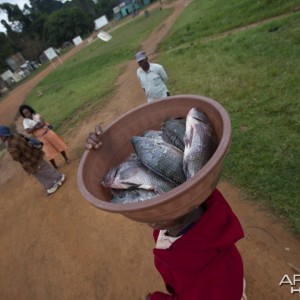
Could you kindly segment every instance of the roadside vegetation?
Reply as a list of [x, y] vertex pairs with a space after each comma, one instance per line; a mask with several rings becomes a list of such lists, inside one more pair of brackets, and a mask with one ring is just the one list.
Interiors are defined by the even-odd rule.
[[[231, 148], [225, 163], [223, 176], [244, 191], [247, 196], [260, 203], [287, 222], [287, 226], [300, 237], [300, 203], [298, 193], [299, 188], [300, 152], [299, 114], [300, 76], [299, 68], [300, 64], [300, 12], [296, 9], [299, 4], [298, 0], [275, 1], [231, 0], [193, 0], [177, 21], [169, 36], [160, 46], [160, 62], [164, 65], [170, 78], [168, 85], [172, 94], [195, 94], [207, 96], [220, 102], [230, 114], [233, 130], [233, 136]], [[98, 109], [101, 105], [115, 89], [114, 82], [122, 70], [122, 62], [132, 59], [140, 44], [153, 29], [160, 24], [171, 11], [164, 8], [162, 11], [152, 11], [150, 19], [140, 16], [112, 33], [113, 39], [108, 43], [96, 41], [59, 67], [37, 86], [27, 101], [45, 116], [59, 131], [78, 122], [93, 110]], [[43, 97], [38, 97], [38, 91], [42, 91]], [[248, 26], [258, 21], [257, 26]]]

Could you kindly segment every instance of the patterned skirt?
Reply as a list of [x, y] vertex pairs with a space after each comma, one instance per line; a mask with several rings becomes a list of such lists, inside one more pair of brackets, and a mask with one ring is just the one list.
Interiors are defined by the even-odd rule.
[[57, 134], [52, 130], [48, 129], [47, 130], [43, 129], [39, 129], [34, 132], [35, 137], [42, 142], [44, 143], [42, 151], [43, 150], [45, 154], [45, 158], [49, 160], [53, 159], [59, 154], [67, 149], [67, 146], [63, 138]]

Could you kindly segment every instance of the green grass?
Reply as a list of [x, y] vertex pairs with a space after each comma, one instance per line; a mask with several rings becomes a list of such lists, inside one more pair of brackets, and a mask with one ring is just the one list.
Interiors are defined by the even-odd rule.
[[[300, 14], [291, 12], [299, 5], [298, 0], [259, 0], [193, 0], [176, 22], [168, 37], [160, 46], [161, 54], [159, 62], [163, 64], [169, 75], [168, 86], [173, 94], [198, 94], [212, 98], [220, 102], [230, 114], [233, 131], [233, 138], [230, 151], [225, 161], [223, 176], [247, 193], [247, 197], [264, 204], [266, 208], [286, 220], [293, 232], [300, 236], [300, 202], [297, 193], [299, 189], [300, 151], [299, 115], [300, 75]], [[97, 41], [66, 62], [40, 83], [29, 97], [28, 102], [46, 117], [58, 131], [71, 122], [78, 122], [89, 113], [100, 106], [114, 90], [114, 82], [122, 70], [122, 62], [133, 59], [134, 54], [140, 47], [141, 43], [154, 28], [160, 24], [170, 11], [165, 9], [151, 13], [151, 18], [137, 18], [111, 33], [114, 38], [108, 43]], [[253, 28], [244, 28], [246, 25], [272, 18], [279, 18]], [[225, 36], [219, 34], [241, 27], [244, 29]], [[44, 93], [40, 98], [35, 95], [39, 89]]]
[[[140, 48], [141, 43], [151, 32], [157, 26], [171, 13], [171, 9], [166, 9], [162, 11], [156, 10], [151, 12], [151, 16], [147, 19], [142, 15], [129, 22], [124, 26], [117, 29], [110, 33], [113, 37], [108, 43], [98, 40], [94, 42], [68, 60], [62, 66], [56, 61], [57, 68], [46, 77], [32, 92], [25, 102], [31, 105], [56, 127], [57, 132], [62, 132], [75, 122], [79, 122], [83, 118], [97, 105], [101, 104], [114, 92], [116, 79], [122, 71], [121, 63], [125, 61], [134, 59], [134, 55]], [[40, 90], [43, 94], [40, 98], [38, 95]]]
[[[299, 117], [300, 107], [299, 97], [300, 93], [300, 18], [298, 13], [280, 18], [264, 25], [234, 33], [227, 37], [201, 43], [201, 39], [196, 39], [197, 46], [192, 46], [165, 51], [161, 57], [161, 61], [169, 72], [174, 66], [181, 72], [172, 72], [170, 76], [169, 88], [173, 94], [198, 94], [210, 97], [220, 102], [230, 114], [233, 128], [233, 138], [230, 152], [225, 162], [224, 176], [234, 184], [244, 189], [251, 198], [263, 204], [279, 216], [287, 220], [296, 234], [300, 236], [300, 203], [298, 194], [300, 178], [299, 174], [300, 166], [300, 121]], [[172, 44], [177, 39], [176, 35], [171, 35], [167, 42]], [[277, 31], [269, 32], [270, 28], [277, 28]]]
[[171, 38], [167, 39], [163, 42], [163, 49], [165, 50], [171, 47], [176, 47], [180, 44], [187, 43], [193, 43], [197, 39], [210, 36], [249, 24], [285, 13], [290, 13], [295, 7], [299, 6], [299, 1], [295, 0], [228, 0], [224, 1], [218, 0], [193, 0], [181, 17], [179, 22], [176, 22], [171, 31]]

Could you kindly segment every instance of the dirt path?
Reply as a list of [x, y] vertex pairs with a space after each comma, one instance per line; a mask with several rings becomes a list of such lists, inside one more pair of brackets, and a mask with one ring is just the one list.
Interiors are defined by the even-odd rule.
[[[69, 145], [69, 153], [73, 160], [72, 165], [63, 165], [63, 158], [58, 161], [59, 168], [67, 175], [67, 181], [55, 195], [45, 198], [43, 188], [31, 177], [26, 176], [18, 164], [13, 162], [7, 154], [2, 157], [0, 168], [1, 175], [0, 218], [0, 265], [0, 299], [40, 299], [44, 300], [63, 299], [101, 299], [105, 300], [124, 299], [129, 300], [142, 299], [150, 291], [164, 289], [161, 279], [154, 268], [152, 253], [153, 243], [151, 230], [148, 226], [134, 222], [123, 217], [98, 210], [86, 202], [79, 193], [76, 182], [76, 174], [86, 135], [97, 123], [101, 123], [104, 127], [117, 117], [145, 101], [145, 97], [136, 79], [136, 63], [132, 61], [126, 65], [126, 70], [117, 82], [117, 92], [100, 111], [94, 114], [66, 137]], [[260, 209], [257, 205], [241, 200], [239, 190], [224, 181], [218, 186], [240, 219], [245, 231], [245, 237], [238, 245], [244, 260], [248, 299], [252, 300], [274, 300], [297, 299], [298, 295], [291, 296], [289, 285], [279, 287], [278, 284], [284, 274], [292, 275], [293, 271], [289, 263], [299, 268], [300, 260], [300, 242], [285, 230], [278, 219]], [[30, 91], [44, 75], [39, 74], [38, 78], [30, 80], [8, 95], [4, 101], [0, 103], [0, 123], [13, 119], [17, 106], [24, 101], [24, 95]], [[174, 2], [176, 9], [173, 15], [168, 18], [161, 27], [146, 40], [143, 45], [146, 51], [154, 55], [157, 43], [163, 38], [174, 21], [186, 5], [188, 1], [178, 0]]]

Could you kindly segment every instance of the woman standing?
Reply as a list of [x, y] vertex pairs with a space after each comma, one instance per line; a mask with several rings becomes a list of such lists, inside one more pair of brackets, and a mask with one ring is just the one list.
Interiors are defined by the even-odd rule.
[[41, 115], [36, 113], [34, 109], [28, 105], [20, 105], [19, 110], [20, 114], [24, 117], [23, 126], [27, 133], [32, 134], [39, 140], [43, 143], [43, 150], [47, 159], [49, 160], [53, 167], [57, 169], [57, 166], [55, 161], [55, 157], [60, 153], [68, 165], [71, 161], [67, 156], [65, 151], [67, 146], [64, 140], [57, 134], [49, 128], [49, 124], [44, 121]]
[[5, 146], [8, 152], [14, 160], [20, 163], [25, 172], [32, 175], [43, 185], [46, 190], [48, 196], [56, 192], [59, 187], [64, 183], [66, 176], [59, 171], [55, 169], [47, 163], [44, 159], [44, 153], [41, 149], [35, 148], [29, 145], [22, 135], [15, 133], [11, 133], [10, 129], [6, 126], [0, 124], [0, 139]]

